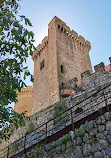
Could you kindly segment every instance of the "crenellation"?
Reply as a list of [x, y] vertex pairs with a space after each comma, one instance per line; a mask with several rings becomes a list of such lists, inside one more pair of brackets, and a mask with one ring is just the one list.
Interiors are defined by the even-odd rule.
[[89, 70], [85, 71], [85, 72], [81, 74], [81, 79], [83, 80], [90, 76], [91, 75]]
[[85, 43], [85, 39], [80, 35], [78, 37], [80, 41], [80, 42]]
[[44, 49], [46, 49], [44, 48], [48, 46], [48, 38], [49, 37], [45, 36], [41, 43], [41, 44], [38, 45], [36, 50], [34, 51], [32, 59], [35, 60], [33, 59], [37, 59], [38, 55], [39, 57], [40, 55], [43, 50]]
[[101, 64], [98, 64], [95, 66], [94, 67], [95, 72], [101, 72], [105, 71], [105, 66], [103, 62], [99, 63]]
[[101, 62], [101, 63], [95, 66], [94, 65], [95, 73], [91, 74], [89, 73], [91, 72], [87, 71], [82, 74], [81, 73], [81, 77], [82, 81], [81, 80], [82, 85], [82, 89], [84, 90], [92, 88], [94, 85], [94, 81], [98, 87], [99, 85], [105, 83], [106, 81], [109, 82], [111, 77], [111, 73], [110, 69], [108, 72], [107, 69], [104, 68], [106, 68], [103, 62]]
[[78, 37], [78, 33], [73, 30], [71, 32], [72, 36], [77, 38]]
[[[65, 35], [70, 39], [73, 41], [77, 42], [78, 46], [79, 44], [84, 50], [84, 46], [88, 51], [89, 52], [91, 48], [91, 45], [89, 41], [84, 39], [81, 35], [77, 35], [79, 34], [73, 30], [69, 30], [71, 29], [65, 24], [61, 24], [63, 25], [61, 26], [60, 22], [57, 26], [57, 30], [58, 28], [61, 32], [65, 33], [63, 34]], [[62, 28], [62, 32], [61, 30]]]

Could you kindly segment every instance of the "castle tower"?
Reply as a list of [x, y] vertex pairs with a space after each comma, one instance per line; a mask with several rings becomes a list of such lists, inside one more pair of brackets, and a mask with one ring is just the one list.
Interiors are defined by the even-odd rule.
[[32, 105], [32, 100], [33, 88], [30, 86], [25, 87], [27, 88], [23, 88], [22, 87], [21, 92], [18, 92], [17, 90], [17, 98], [18, 102], [14, 105], [14, 111], [20, 113], [25, 112], [23, 111], [27, 111], [26, 116], [30, 116], [32, 113], [31, 114], [32, 109], [31, 111]]
[[33, 55], [34, 67], [34, 74], [33, 95], [33, 99], [32, 114], [43, 109], [60, 100], [60, 88], [61, 84], [62, 84], [69, 81], [75, 77], [77, 77], [80, 81], [81, 79], [81, 74], [87, 70], [89, 70], [92, 74], [92, 68], [89, 55], [89, 52], [91, 48], [90, 42], [85, 40], [82, 36], [78, 36], [78, 35], [75, 31], [71, 31], [69, 27], [61, 20], [55, 16], [49, 24], [48, 32], [48, 36], [43, 39], [42, 43], [38, 45], [37, 49], [34, 53]]

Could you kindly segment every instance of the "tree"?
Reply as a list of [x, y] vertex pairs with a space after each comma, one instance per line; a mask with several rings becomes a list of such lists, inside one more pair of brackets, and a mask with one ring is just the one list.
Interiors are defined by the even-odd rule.
[[27, 76], [31, 76], [31, 81], [33, 81], [33, 77], [26, 66], [24, 66], [24, 63], [26, 63], [29, 56], [33, 54], [33, 51], [35, 48], [33, 44], [34, 40], [34, 35], [32, 31], [28, 31], [27, 26], [32, 26], [31, 22], [23, 15], [19, 16], [21, 15], [18, 14], [19, 4], [18, 5], [19, 0], [0, 0], [0, 37], [1, 35], [0, 42], [0, 137], [1, 139], [5, 138], [6, 139], [10, 137], [10, 126], [14, 125], [13, 126], [17, 129], [19, 125], [24, 125], [25, 112], [21, 114], [14, 112], [12, 108], [7, 105], [13, 102], [17, 102], [16, 96], [17, 97], [16, 91], [18, 88], [19, 92], [23, 86], [26, 86], [24, 82], [21, 78], [21, 74], [23, 74], [24, 80], [25, 80]]

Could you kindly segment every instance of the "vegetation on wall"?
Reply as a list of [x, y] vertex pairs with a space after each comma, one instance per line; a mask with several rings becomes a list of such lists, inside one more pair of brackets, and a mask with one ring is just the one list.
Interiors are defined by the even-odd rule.
[[[67, 119], [68, 119], [68, 114], [67, 113], [60, 115], [62, 113], [67, 110], [67, 107], [64, 100], [62, 100], [61, 104], [58, 105], [58, 104], [54, 107], [54, 113], [53, 113], [53, 117], [55, 117], [55, 119], [54, 119], [54, 124], [62, 124], [63, 123], [66, 122]], [[60, 116], [59, 116], [60, 115]]]
[[28, 126], [26, 134], [27, 134], [33, 131], [34, 129], [34, 125], [31, 121]]

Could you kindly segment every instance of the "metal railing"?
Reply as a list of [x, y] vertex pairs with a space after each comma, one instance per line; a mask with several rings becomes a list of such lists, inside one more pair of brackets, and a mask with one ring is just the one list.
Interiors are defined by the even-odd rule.
[[[70, 108], [63, 112], [59, 115], [56, 117], [54, 117], [34, 130], [28, 134], [25, 135], [25, 136], [14, 142], [2, 150], [0, 152], [0, 158], [10, 158], [17, 154], [21, 152], [23, 152], [28, 149], [30, 149], [41, 142], [49, 137], [54, 134], [63, 129], [69, 125], [72, 125], [72, 130], [74, 130], [75, 129], [74, 124], [77, 121], [93, 113], [95, 112], [93, 111], [97, 111], [103, 107], [107, 106], [107, 111], [109, 111], [110, 110], [108, 105], [106, 101], [111, 100], [111, 95], [107, 95], [111, 93], [111, 89], [107, 89], [109, 87], [111, 86], [111, 83], [109, 84], [103, 88], [102, 88], [93, 94], [81, 101], [80, 101]], [[83, 112], [75, 113], [75, 107], [76, 107], [80, 104], [85, 102], [83, 101], [87, 101], [88, 102], [83, 106], [85, 110], [81, 111]], [[87, 106], [88, 104], [93, 105], [91, 106]], [[93, 97], [94, 98], [90, 100], [91, 97]], [[99, 93], [101, 95], [96, 95]], [[104, 90], [107, 90], [107, 92]], [[102, 104], [104, 105], [101, 105]]]

